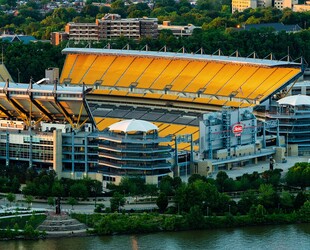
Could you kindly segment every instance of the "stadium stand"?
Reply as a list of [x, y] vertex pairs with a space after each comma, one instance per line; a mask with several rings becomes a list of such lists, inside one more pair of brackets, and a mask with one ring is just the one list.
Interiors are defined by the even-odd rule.
[[[268, 98], [280, 89], [296, 80], [302, 71], [299, 63], [261, 59], [219, 56], [211, 55], [122, 50], [104, 49], [82, 49], [68, 48], [63, 50], [67, 57], [64, 68], [60, 78], [60, 83], [93, 85], [93, 90], [85, 96], [89, 103], [99, 105], [92, 112], [99, 130], [105, 129], [111, 122], [126, 119], [144, 119], [155, 123], [159, 128], [159, 136], [185, 134], [194, 134], [195, 140], [199, 138], [198, 124], [199, 116], [205, 112], [219, 110], [223, 106], [242, 107], [255, 106]], [[191, 117], [187, 118], [187, 113], [194, 111], [195, 118]], [[109, 110], [101, 108], [102, 104], [109, 106]]]

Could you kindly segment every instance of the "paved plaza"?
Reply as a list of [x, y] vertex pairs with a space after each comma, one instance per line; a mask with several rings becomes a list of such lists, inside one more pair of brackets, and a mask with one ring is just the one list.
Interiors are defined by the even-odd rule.
[[[256, 172], [261, 173], [267, 170], [269, 170], [269, 161], [265, 161], [263, 162], [259, 162], [256, 164], [252, 164], [246, 165], [242, 167], [235, 167], [231, 169], [233, 170], [222, 170], [227, 173], [229, 177], [234, 178], [241, 176], [246, 173], [252, 173], [256, 171]], [[297, 162], [308, 162], [309, 158], [310, 157], [301, 157], [295, 156], [297, 157], [287, 157], [287, 162], [283, 163], [277, 163], [274, 165], [274, 169], [279, 168], [279, 169], [283, 169], [283, 173], [282, 174], [286, 173], [290, 167], [295, 166], [293, 165]], [[215, 178], [217, 173], [214, 173], [213, 176]]]

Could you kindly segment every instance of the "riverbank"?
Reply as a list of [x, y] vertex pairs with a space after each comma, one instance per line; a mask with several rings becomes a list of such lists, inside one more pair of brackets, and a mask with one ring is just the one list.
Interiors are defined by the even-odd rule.
[[151, 213], [133, 214], [121, 214], [117, 213], [105, 214], [94, 214], [90, 215], [82, 214], [72, 214], [72, 217], [89, 226], [90, 230], [72, 233], [59, 231], [52, 234], [47, 234], [44, 232], [40, 232], [32, 227], [25, 230], [19, 230], [16, 226], [16, 220], [6, 221], [6, 229], [0, 230], [0, 240], [19, 240], [28, 239], [35, 240], [53, 238], [65, 238], [78, 237], [97, 236], [120, 235], [126, 235], [152, 233], [185, 231], [198, 230], [212, 230], [221, 229], [250, 227], [259, 226], [310, 223], [310, 217], [295, 212], [290, 214], [270, 214], [234, 215], [227, 214], [226, 216], [206, 216], [196, 213], [179, 215]]
[[150, 233], [160, 232], [181, 231], [208, 229], [212, 229], [233, 228], [253, 226], [274, 225], [305, 223], [309, 223], [310, 221], [309, 217], [294, 212], [290, 214], [261, 214], [243, 215], [235, 216], [228, 214], [225, 216], [204, 216], [198, 213], [194, 213], [182, 215], [174, 215], [150, 213], [136, 214], [121, 214], [115, 213], [102, 215], [100, 214], [89, 215], [79, 214], [74, 214], [73, 217], [89, 226], [93, 228], [92, 233], [99, 235], [133, 234]]
[[112, 236], [67, 237], [57, 238], [50, 238], [35, 241], [29, 240], [0, 241], [0, 249], [11, 250], [21, 249], [28, 250], [40, 250], [44, 249], [53, 250], [65, 249], [67, 250], [106, 249], [129, 250], [156, 250], [160, 249], [171, 250], [177, 250], [188, 249], [192, 250], [211, 249], [236, 249], [240, 250], [253, 249], [267, 249], [274, 250], [283, 249], [287, 250], [306, 249], [310, 249], [309, 235], [310, 233], [310, 223], [306, 224], [298, 224], [271, 226], [244, 227], [225, 229], [203, 230], [172, 232], [163, 232], [144, 234], [132, 234]]
[[215, 229], [245, 227], [251, 226], [274, 225], [305, 223], [310, 223], [310, 201], [306, 201], [301, 208], [290, 213], [285, 213], [280, 209], [276, 210], [272, 213], [268, 213], [266, 209], [260, 204], [252, 206], [246, 215], [228, 213], [219, 215], [205, 216], [202, 209], [196, 205], [192, 206], [188, 213], [174, 214], [161, 214], [157, 212], [147, 213], [125, 213], [102, 213], [88, 214], [65, 214], [58, 215], [54, 214], [44, 215], [19, 216], [18, 213], [15, 217], [3, 218], [0, 221], [0, 238], [5, 239], [14, 239], [22, 237], [26, 239], [39, 239], [47, 236], [58, 237], [69, 237], [78, 235], [83, 236], [88, 234], [99, 235], [134, 234], [162, 232], [181, 231], [208, 229]]

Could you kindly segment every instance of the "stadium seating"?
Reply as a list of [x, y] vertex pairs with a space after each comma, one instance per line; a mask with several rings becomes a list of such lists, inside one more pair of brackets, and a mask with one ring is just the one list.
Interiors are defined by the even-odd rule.
[[164, 90], [167, 85], [171, 85], [176, 77], [181, 73], [183, 69], [187, 66], [188, 62], [189, 61], [181, 60], [171, 60], [167, 66], [158, 77], [152, 84], [152, 85], [149, 87], [153, 89]]
[[206, 85], [202, 87], [205, 88], [204, 94], [216, 94], [221, 87], [233, 77], [233, 76], [241, 67], [240, 65], [232, 64], [225, 64], [221, 69], [221, 70], [217, 72], [212, 79], [211, 78], [209, 82], [206, 83]]
[[186, 92], [191, 92], [196, 93], [202, 88], [211, 80], [212, 80], [225, 65], [226, 64], [221, 63], [209, 62], [204, 62], [206, 63], [205, 67], [201, 70], [195, 78], [184, 90]]
[[102, 77], [104, 87], [105, 86], [114, 86], [117, 81], [122, 75], [130, 65], [131, 63], [134, 59], [134, 57], [117, 57], [109, 67]]
[[83, 78], [84, 75], [87, 74], [88, 71], [91, 67], [93, 63], [97, 56], [95, 55], [79, 55], [73, 68], [72, 69], [70, 76], [71, 80], [71, 83], [82, 84]]
[[119, 80], [116, 84], [115, 86], [124, 87], [129, 87], [133, 82], [134, 84], [142, 73], [143, 75], [144, 70], [149, 66], [152, 61], [152, 59], [146, 58], [136, 58], [124, 74]]
[[[85, 75], [83, 79], [83, 82], [86, 84], [93, 85], [95, 82], [103, 80], [102, 79], [102, 77], [103, 75], [116, 58], [116, 56], [108, 56], [102, 57], [104, 56], [98, 56], [88, 71]], [[103, 83], [100, 84], [103, 85]]]
[[231, 79], [227, 81], [225, 85], [221, 86], [221, 87], [217, 93], [219, 95], [223, 96], [227, 96], [231, 95], [232, 92], [237, 91], [239, 92], [242, 97], [244, 94], [242, 88], [243, 84], [245, 84], [250, 77], [259, 69], [258, 67], [250, 66], [242, 66]]
[[138, 82], [137, 88], [142, 88], [149, 89], [152, 84], [165, 69], [169, 63], [171, 61], [167, 59], [154, 59], [152, 62], [146, 69], [141, 76], [137, 79], [137, 84]]
[[293, 77], [296, 73], [291, 69], [280, 68], [276, 68], [265, 80], [254, 89], [253, 90], [248, 96], [248, 98], [254, 99], [259, 95], [265, 95], [266, 92], [272, 92], [281, 87], [281, 86], [283, 82], [283, 78], [289, 78], [286, 80], [288, 80]]
[[79, 55], [73, 54], [68, 54], [65, 60], [64, 66], [61, 75], [60, 82], [63, 83], [65, 78], [70, 78], [71, 71], [74, 66], [76, 60], [78, 56]]
[[203, 68], [206, 64], [207, 63], [201, 62], [190, 62], [184, 69], [177, 77], [174, 81], [173, 81], [171, 90], [174, 91], [178, 91], [182, 92], [190, 83]]

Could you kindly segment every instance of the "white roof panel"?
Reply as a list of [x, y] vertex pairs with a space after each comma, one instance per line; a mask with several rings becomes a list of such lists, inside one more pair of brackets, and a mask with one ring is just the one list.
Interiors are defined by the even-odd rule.
[[306, 105], [310, 105], [310, 96], [304, 95], [299, 94], [299, 95], [288, 96], [281, 99], [277, 101], [280, 105], [289, 105], [293, 106]]
[[138, 131], [143, 132], [147, 132], [153, 130], [158, 130], [158, 127], [156, 126], [152, 123], [142, 120], [130, 119], [132, 120], [124, 120], [116, 123], [110, 126], [109, 125], [109, 130], [112, 131], [121, 131], [125, 133], [130, 132]]

